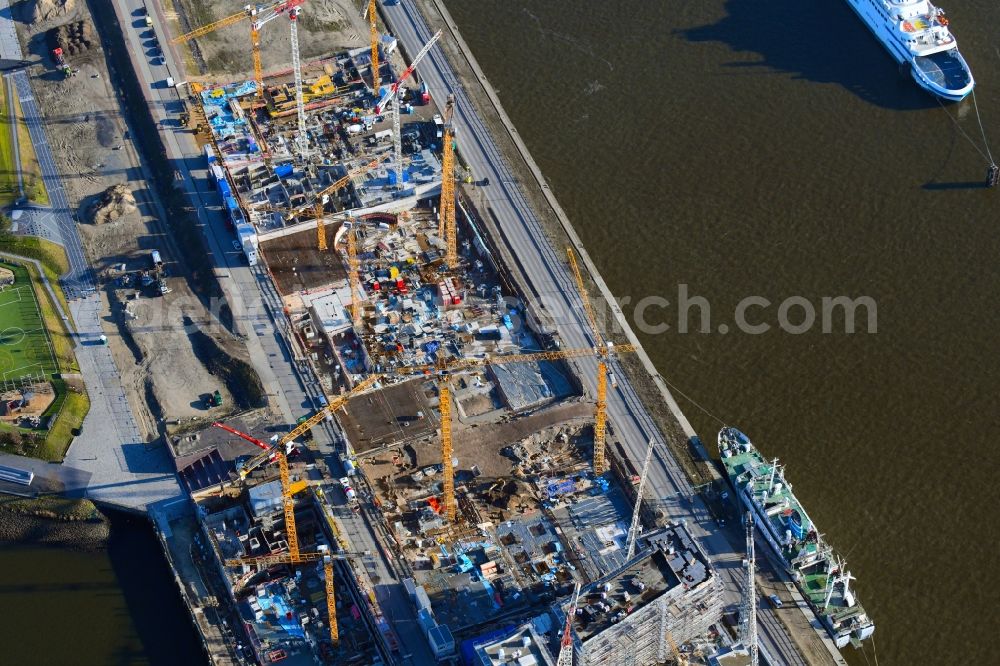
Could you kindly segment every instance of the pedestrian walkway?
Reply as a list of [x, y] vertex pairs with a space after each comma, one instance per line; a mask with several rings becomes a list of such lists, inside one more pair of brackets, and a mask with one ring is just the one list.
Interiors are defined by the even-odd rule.
[[[70, 266], [69, 272], [61, 278], [67, 299], [91, 293], [95, 287], [93, 273], [87, 262], [77, 228], [46, 136], [42, 117], [34, 98], [26, 70], [22, 69], [14, 72], [9, 78], [18, 97], [28, 130], [41, 170], [41, 174], [51, 202], [51, 207], [30, 206], [24, 209], [21, 227], [64, 247]], [[0, 58], [19, 61], [23, 58], [8, 0], [0, 0]]]
[[[170, 503], [183, 495], [165, 444], [150, 444], [144, 441], [122, 387], [119, 371], [108, 347], [101, 343], [101, 301], [95, 290], [94, 274], [86, 260], [78, 230], [45, 133], [44, 121], [35, 101], [27, 73], [21, 69], [10, 76], [16, 90], [52, 205], [48, 208], [29, 206], [22, 218], [24, 229], [65, 247], [70, 269], [61, 281], [77, 331], [75, 352], [91, 403], [91, 408], [84, 420], [80, 435], [74, 440], [66, 456], [64, 465], [38, 471], [69, 494], [81, 494], [93, 500], [144, 512], [152, 503]], [[0, 0], [0, 58], [20, 61], [23, 57], [17, 37], [8, 0]], [[22, 461], [32, 470], [39, 466], [30, 461]]]
[[91, 402], [91, 408], [83, 424], [80, 436], [76, 438], [65, 459], [65, 464], [90, 474], [84, 495], [90, 499], [132, 509], [145, 510], [150, 504], [179, 497], [182, 493], [169, 453], [163, 443], [150, 444], [145, 442], [136, 423], [120, 381], [120, 375], [109, 348], [100, 342], [102, 331], [100, 321], [101, 302], [97, 294], [71, 301], [70, 307], [78, 332], [76, 354]]

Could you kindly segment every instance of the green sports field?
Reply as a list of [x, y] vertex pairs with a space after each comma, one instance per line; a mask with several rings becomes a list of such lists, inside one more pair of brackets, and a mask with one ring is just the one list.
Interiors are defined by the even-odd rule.
[[6, 382], [28, 376], [48, 379], [58, 370], [27, 270], [21, 266], [0, 262], [0, 266], [13, 272], [15, 277], [14, 284], [0, 287], [0, 387]]

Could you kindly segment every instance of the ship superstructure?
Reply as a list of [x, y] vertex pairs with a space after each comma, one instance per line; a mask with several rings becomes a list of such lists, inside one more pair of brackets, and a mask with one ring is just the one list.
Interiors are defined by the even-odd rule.
[[951, 101], [960, 101], [973, 90], [975, 83], [970, 69], [958, 49], [957, 41], [950, 30], [950, 22], [943, 10], [924, 0], [849, 0], [850, 5], [899, 64], [907, 64], [916, 83], [932, 94]]
[[870, 619], [851, 588], [853, 577], [843, 562], [823, 540], [817, 528], [793, 493], [791, 485], [785, 480], [783, 469], [776, 460], [766, 460], [753, 445], [748, 437], [736, 428], [725, 427], [717, 437], [722, 462], [730, 482], [744, 507], [753, 513], [760, 532], [785, 567], [839, 647], [868, 638], [874, 632], [874, 622]]

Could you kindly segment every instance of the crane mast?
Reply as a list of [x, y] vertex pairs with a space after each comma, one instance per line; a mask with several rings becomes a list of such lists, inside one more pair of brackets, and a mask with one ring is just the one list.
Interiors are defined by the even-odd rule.
[[372, 88], [373, 93], [378, 97], [380, 85], [380, 70], [378, 43], [376, 0], [370, 0], [367, 10], [370, 28], [371, 56]]
[[740, 637], [750, 657], [750, 666], [758, 666], [759, 660], [759, 651], [757, 631], [757, 605], [755, 581], [755, 546], [753, 534], [754, 522], [752, 514], [748, 511], [746, 515], [746, 550], [747, 554], [746, 581], [740, 612]]
[[397, 187], [402, 189], [402, 158], [398, 93], [402, 84], [413, 72], [415, 68], [441, 36], [442, 31], [438, 30], [415, 56], [409, 66], [392, 85], [375, 107], [375, 114], [380, 115], [390, 102], [394, 102], [393, 117], [393, 142], [395, 162], [394, 169]]
[[331, 557], [325, 555], [324, 560], [325, 591], [329, 620], [329, 626], [331, 641], [335, 648], [339, 642], [339, 630], [336, 618], [336, 609], [335, 594], [333, 576], [333, 562]]
[[255, 84], [255, 96], [259, 98], [263, 96], [263, 73], [260, 49], [260, 25], [256, 21], [251, 24], [251, 44]]
[[296, 138], [296, 145], [300, 159], [304, 160], [308, 153], [308, 139], [306, 131], [306, 120], [304, 104], [300, 56], [298, 38], [298, 18], [300, 11], [300, 7], [295, 7], [289, 12], [292, 59], [296, 98], [296, 104], [298, 131]]
[[439, 213], [439, 235], [446, 241], [446, 255], [445, 262], [451, 271], [456, 270], [458, 262], [456, 211], [456, 200], [454, 170], [455, 166], [455, 151], [453, 150], [454, 132], [451, 122], [455, 102], [454, 95], [449, 95], [444, 115], [444, 125], [442, 151], [442, 180]]
[[441, 378], [439, 386], [439, 407], [441, 418], [441, 430], [443, 474], [443, 498], [445, 517], [453, 525], [457, 516], [457, 508], [454, 491], [454, 475], [452, 459], [451, 420], [451, 401], [447, 375]]
[[650, 437], [640, 479], [637, 489], [636, 498], [632, 519], [628, 535], [628, 544], [626, 561], [631, 560], [634, 555], [639, 528], [640, 511], [643, 491], [647, 478], [653, 450], [654, 446], [654, 439]]
[[[282, 0], [268, 5], [246, 5], [242, 11], [197, 28], [185, 34], [171, 40], [171, 44], [180, 44], [186, 42], [247, 19], [252, 19], [250, 31], [250, 39], [256, 88], [255, 95], [260, 98], [263, 93], [263, 79], [260, 49], [259, 33], [262, 26], [286, 11], [291, 16], [305, 0]], [[293, 59], [297, 53], [297, 43], [293, 37]]]
[[286, 454], [282, 451], [278, 451], [278, 457], [285, 522], [285, 534], [289, 552], [292, 561], [298, 561], [300, 555], [294, 513], [294, 500], [290, 491], [290, 473]]
[[581, 586], [578, 581], [575, 585], [573, 599], [567, 614], [562, 637], [560, 643], [560, 650], [557, 662], [557, 666], [573, 666], [572, 622], [575, 617]]
[[[598, 375], [596, 379], [597, 390], [594, 420], [593, 469], [596, 476], [607, 472], [606, 455], [606, 419], [607, 397], [607, 359], [610, 353], [611, 345], [605, 343], [598, 328], [596, 318], [586, 290], [582, 275], [574, 253], [571, 248], [567, 248], [567, 255], [590, 328], [596, 344], [597, 368]], [[613, 348], [618, 352], [636, 351], [633, 345], [619, 345]]]
[[346, 231], [346, 246], [348, 259], [349, 275], [349, 282], [351, 293], [351, 301], [350, 306], [352, 322], [356, 326], [362, 325], [362, 313], [361, 300], [359, 294], [361, 289], [360, 274], [360, 261], [357, 254], [356, 230], [353, 224]]

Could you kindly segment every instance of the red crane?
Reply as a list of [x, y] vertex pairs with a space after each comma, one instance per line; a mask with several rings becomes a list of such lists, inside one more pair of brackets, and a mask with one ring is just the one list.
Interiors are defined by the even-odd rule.
[[[243, 439], [257, 446], [266, 451], [271, 452], [277, 447], [279, 441], [277, 435], [272, 439], [270, 444], [262, 441], [248, 434], [235, 429], [220, 422], [213, 422], [212, 426], [222, 429]], [[295, 450], [293, 444], [289, 441], [286, 445], [285, 455], [291, 455]], [[272, 453], [271, 461], [276, 460], [276, 454]]]

